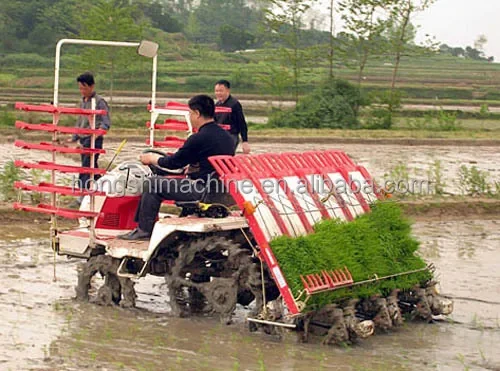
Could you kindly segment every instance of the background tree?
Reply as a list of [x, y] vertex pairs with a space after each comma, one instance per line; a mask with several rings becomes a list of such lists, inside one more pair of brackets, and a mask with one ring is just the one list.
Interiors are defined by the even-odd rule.
[[183, 28], [183, 24], [181, 19], [182, 15], [182, 11], [178, 11], [178, 7], [174, 2], [170, 2], [157, 0], [136, 0], [132, 3], [136, 8], [137, 10], [143, 13], [143, 15], [149, 19], [153, 27], [160, 29], [166, 32], [182, 32]]
[[304, 96], [292, 110], [276, 111], [271, 114], [268, 124], [272, 127], [280, 127], [284, 126], [289, 127], [318, 129], [321, 128], [354, 128], [359, 127], [356, 111], [358, 106], [362, 104], [359, 88], [343, 80], [327, 80], [320, 84], [313, 90]]
[[[385, 30], [390, 26], [391, 18], [387, 17], [385, 11], [395, 0], [343, 0], [339, 2], [339, 7], [342, 13], [342, 18], [344, 22], [344, 27], [349, 38], [348, 46], [355, 52], [356, 56], [358, 72], [358, 85], [361, 85], [364, 70], [370, 56], [384, 54], [388, 47], [382, 35]], [[347, 56], [352, 53], [346, 53]]]
[[0, 40], [0, 50], [5, 51], [11, 51], [15, 49], [16, 39], [15, 31], [14, 27], [15, 21], [6, 9], [5, 4], [6, 6], [7, 2], [2, 2], [0, 6], [0, 33], [2, 36]]
[[87, 0], [49, 0], [45, 1], [33, 0], [14, 0], [12, 1], [0, 1], [0, 32], [2, 36], [0, 42], [0, 50], [7, 52], [33, 52], [42, 55], [47, 55], [53, 53], [54, 46], [60, 38], [74, 36], [78, 34], [79, 29], [78, 14], [87, 7], [91, 6]]
[[335, 46], [334, 38], [335, 40], [334, 33], [334, 16], [335, 2], [334, 0], [330, 0], [330, 6], [329, 11], [330, 9], [329, 20], [329, 56], [328, 54], [329, 60], [329, 76], [332, 80], [334, 76], [333, 70], [334, 58], [334, 44]]
[[401, 56], [412, 47], [416, 34], [416, 30], [411, 21], [411, 17], [418, 13], [423, 11], [430, 7], [436, 0], [400, 0], [390, 5], [390, 21], [391, 31], [389, 36], [391, 51], [394, 56], [394, 64], [391, 82], [391, 97], [394, 97], [395, 86], [401, 60]]
[[303, 18], [305, 14], [310, 8], [312, 4], [312, 0], [293, 0], [289, 1], [281, 0], [270, 0], [270, 6], [266, 12], [266, 19], [268, 27], [281, 42], [280, 52], [283, 57], [283, 66], [291, 66], [293, 78], [293, 91], [295, 100], [298, 101], [299, 91], [299, 78], [302, 65], [307, 62], [307, 55], [305, 50], [301, 48], [301, 30], [303, 26]]
[[227, 24], [223, 24], [219, 29], [218, 47], [222, 50], [228, 52], [245, 49], [249, 46], [254, 42], [255, 36], [243, 29], [239, 28]]
[[456, 57], [463, 57], [465, 56], [465, 52], [464, 48], [460, 47], [453, 47], [451, 50], [451, 54]]
[[484, 57], [484, 48], [488, 41], [486, 36], [483, 34], [482, 34], [478, 36], [474, 42], [474, 49], [475, 49], [480, 52], [480, 56], [483, 57]]
[[[266, 92], [268, 92], [279, 97], [280, 99], [284, 99], [284, 94], [288, 87], [289, 87], [292, 80], [292, 76], [287, 68], [282, 66], [277, 66], [274, 64], [268, 64], [268, 74], [263, 75], [259, 76], [259, 81], [263, 84], [266, 89]], [[279, 103], [279, 108], [281, 108], [281, 100]]]
[[482, 52], [470, 46], [467, 46], [465, 49], [465, 56], [468, 58], [476, 60], [480, 60], [483, 59], [482, 56]]
[[257, 8], [252, 8], [248, 6], [244, 0], [201, 0], [198, 7], [193, 10], [188, 21], [187, 35], [189, 39], [198, 43], [216, 43], [220, 41], [221, 27], [225, 25], [231, 26], [241, 31], [256, 35], [259, 25], [263, 22], [264, 13]]
[[[80, 37], [84, 39], [106, 40], [113, 41], [141, 41], [144, 24], [137, 24], [133, 16], [137, 12], [137, 7], [128, 5], [128, 0], [97, 0], [94, 6], [88, 8], [81, 15], [81, 26]], [[82, 67], [88, 70], [95, 70], [98, 65], [105, 65], [109, 66], [110, 79], [110, 104], [112, 103], [114, 79], [114, 73], [116, 68], [127, 66], [135, 55], [135, 51], [131, 48], [95, 47], [85, 49], [82, 54]]]

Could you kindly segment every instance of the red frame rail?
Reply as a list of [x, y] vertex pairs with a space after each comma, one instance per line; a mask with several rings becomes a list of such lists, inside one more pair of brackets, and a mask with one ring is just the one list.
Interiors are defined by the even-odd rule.
[[[174, 136], [168, 136], [161, 140], [157, 141], [153, 141], [153, 146], [156, 147], [164, 147], [175, 148], [179, 148], [183, 146], [186, 140], [182, 138]], [[151, 145], [151, 143], [149, 139], [147, 139], [146, 142], [147, 145]]]
[[319, 274], [317, 273], [302, 275], [300, 277], [306, 291], [309, 295], [320, 292], [340, 288], [344, 286], [348, 286], [354, 282], [351, 274], [347, 267], [342, 268], [344, 269], [338, 269], [331, 271], [322, 270]]
[[80, 148], [70, 147], [53, 145], [53, 144], [47, 142], [33, 143], [27, 142], [20, 140], [16, 140], [14, 143], [15, 146], [20, 148], [27, 149], [43, 150], [44, 151], [64, 153], [71, 154], [102, 154], [106, 151], [102, 149]]
[[377, 199], [383, 199], [383, 193], [378, 185], [374, 181], [370, 174], [368, 172], [365, 167], [355, 164], [347, 155], [347, 154], [341, 151], [328, 150], [323, 152], [324, 157], [330, 164], [335, 165], [341, 164], [347, 173], [357, 171], [360, 173], [373, 190], [373, 194], [375, 195]]
[[86, 167], [63, 165], [50, 162], [41, 161], [37, 163], [30, 163], [19, 160], [15, 160], [15, 166], [29, 169], [33, 169], [52, 170], [59, 171], [65, 173], [71, 173], [94, 174], [99, 174], [104, 175], [107, 171], [104, 169]]
[[[349, 186], [356, 200], [366, 213], [371, 209], [368, 204], [361, 194], [359, 189], [356, 189], [356, 185], [351, 180], [349, 173], [345, 167], [350, 165], [338, 164], [334, 165], [328, 162], [327, 158], [323, 152], [311, 151], [303, 153], [304, 159], [314, 167], [318, 173], [322, 175], [323, 179], [327, 182], [332, 183], [332, 181], [327, 174], [332, 173], [339, 173], [343, 178], [345, 182], [344, 185], [345, 187]], [[335, 193], [335, 184], [332, 184], [332, 195], [336, 198], [338, 202], [343, 202], [346, 201]], [[351, 205], [354, 209], [356, 205]], [[350, 198], [349, 193], [346, 197]]]
[[102, 196], [106, 194], [104, 192], [96, 191], [84, 190], [79, 188], [73, 187], [55, 185], [51, 183], [42, 182], [37, 185], [27, 184], [17, 180], [14, 184], [14, 188], [30, 191], [54, 193], [65, 195], [76, 196], [83, 196], [92, 194]]
[[[108, 131], [100, 129], [80, 128], [59, 126], [53, 123], [32, 124], [17, 120], [15, 123], [16, 128], [32, 131], [42, 131], [52, 133], [56, 133], [90, 135], [105, 135]], [[32, 185], [21, 182], [15, 182], [15, 188], [22, 190], [75, 196], [94, 195], [103, 195], [103, 192], [86, 191], [75, 188], [56, 185], [51, 183], [41, 183], [37, 185]], [[34, 143], [16, 140], [14, 145], [19, 148], [71, 154], [104, 154], [106, 150], [91, 148], [73, 148], [46, 142]], [[54, 114], [66, 114], [85, 115], [106, 114], [106, 110], [92, 110], [76, 108], [58, 107], [51, 105], [31, 105], [19, 102], [14, 105], [16, 109], [33, 112], [44, 112]], [[15, 165], [23, 168], [38, 169], [71, 173], [105, 174], [105, 169], [87, 168], [64, 165], [41, 161], [37, 163], [32, 163], [16, 160]], [[17, 203], [15, 207], [20, 210], [31, 211], [57, 215], [65, 217], [76, 218], [83, 216], [95, 216], [95, 213], [83, 213], [70, 209], [56, 208], [50, 205], [34, 206], [24, 205]]]
[[[174, 110], [185, 111], [189, 111], [189, 107], [188, 104], [187, 104], [171, 101], [168, 102], [167, 101], [164, 108]], [[217, 106], [215, 108], [215, 113], [231, 113], [232, 111], [233, 110], [229, 107]]]
[[[52, 133], [52, 142], [33, 143], [20, 140], [15, 140], [14, 146], [29, 150], [39, 150], [52, 152], [52, 162], [40, 161], [36, 163], [31, 163], [19, 160], [15, 160], [15, 166], [30, 169], [48, 170], [52, 172], [52, 183], [41, 182], [37, 185], [20, 182], [15, 182], [14, 187], [24, 191], [40, 192], [52, 194], [52, 205], [40, 204], [36, 206], [23, 204], [19, 202], [13, 204], [14, 209], [41, 213], [75, 219], [83, 217], [90, 218], [98, 217], [99, 213], [91, 211], [83, 211], [57, 207], [57, 194], [76, 196], [91, 195], [91, 205], [95, 204], [92, 196], [105, 194], [104, 193], [90, 190], [85, 190], [53, 184], [56, 178], [56, 171], [67, 173], [105, 174], [107, 170], [90, 167], [70, 166], [55, 163], [56, 153], [91, 155], [92, 162], [95, 155], [104, 154], [106, 150], [94, 148], [94, 137], [107, 134], [106, 130], [91, 128], [82, 128], [58, 126], [59, 115], [64, 114], [89, 116], [90, 123], [94, 123], [92, 116], [99, 115], [108, 115], [106, 110], [89, 109], [62, 107], [51, 105], [33, 105], [17, 102], [14, 107], [22, 111], [48, 113], [53, 115], [53, 123], [32, 124], [21, 121], [15, 121], [15, 127], [19, 129]], [[91, 148], [77, 148], [67, 147], [59, 143], [56, 133], [84, 135], [92, 135]], [[92, 232], [94, 227], [90, 226]]]
[[12, 205], [14, 209], [19, 210], [55, 215], [61, 216], [67, 218], [73, 219], [77, 219], [83, 217], [90, 218], [97, 217], [99, 213], [87, 211], [82, 211], [71, 209], [54, 207], [51, 205], [44, 204], [40, 204], [37, 206], [26, 205], [16, 202]]
[[89, 115], [87, 116], [96, 115], [106, 115], [108, 111], [104, 110], [95, 110], [78, 108], [62, 107], [51, 105], [32, 105], [26, 104], [22, 102], [15, 102], [15, 109], [32, 112], [43, 112], [53, 114], [60, 114], [83, 115]]
[[[188, 131], [188, 126], [187, 122], [181, 120], [171, 119], [166, 119], [163, 124], [155, 124], [153, 129], [160, 130], [181, 131]], [[148, 120], [146, 123], [147, 128], [151, 128], [151, 124]]]
[[15, 127], [21, 129], [25, 130], [42, 131], [54, 133], [75, 134], [90, 135], [94, 134], [100, 136], [105, 135], [108, 131], [101, 129], [87, 129], [81, 128], [60, 126], [50, 123], [32, 124], [21, 121], [15, 121]]

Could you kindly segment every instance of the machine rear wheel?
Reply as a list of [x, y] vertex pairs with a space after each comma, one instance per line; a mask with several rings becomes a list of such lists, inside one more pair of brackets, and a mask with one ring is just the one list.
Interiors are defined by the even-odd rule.
[[206, 314], [216, 314], [220, 316], [222, 322], [229, 322], [237, 303], [247, 305], [259, 294], [258, 289], [252, 283], [251, 275], [252, 267], [256, 264], [252, 256], [252, 251], [229, 239], [221, 236], [212, 236], [208, 237], [192, 239], [181, 244], [178, 249], [179, 253], [175, 261], [170, 274], [165, 277], [170, 293], [173, 312], [180, 316], [186, 316], [197, 313]]
[[[134, 282], [128, 278], [118, 277], [117, 271], [120, 264], [120, 260], [107, 255], [100, 255], [90, 257], [87, 262], [83, 263], [79, 266], [78, 277], [78, 283], [76, 287], [77, 300], [90, 301], [100, 305], [109, 305], [118, 304], [123, 307], [134, 307], [136, 295], [134, 287]], [[95, 276], [98, 272], [104, 281], [99, 283], [98, 277]]]

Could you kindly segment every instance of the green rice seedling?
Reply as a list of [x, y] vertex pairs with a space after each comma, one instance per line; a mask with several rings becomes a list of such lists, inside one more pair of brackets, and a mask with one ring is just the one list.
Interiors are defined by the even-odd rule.
[[[304, 288], [299, 275], [318, 273], [322, 270], [331, 270], [347, 267], [351, 273], [355, 282], [426, 268], [426, 262], [415, 254], [420, 244], [411, 234], [411, 227], [409, 221], [403, 217], [400, 207], [394, 203], [387, 202], [374, 204], [371, 211], [350, 222], [343, 222], [339, 220], [326, 220], [317, 224], [314, 233], [299, 238], [281, 237], [272, 241], [271, 246], [293, 293], [297, 295]], [[404, 275], [374, 283], [345, 288], [313, 295], [307, 304], [309, 308], [319, 307], [332, 302], [352, 297], [363, 298], [378, 294], [387, 295], [395, 288], [408, 289], [417, 284], [426, 282], [432, 278], [430, 271], [424, 270], [410, 275]]]

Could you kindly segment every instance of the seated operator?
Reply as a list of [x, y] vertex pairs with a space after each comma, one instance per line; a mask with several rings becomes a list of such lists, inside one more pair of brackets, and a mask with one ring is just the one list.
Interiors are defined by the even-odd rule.
[[183, 168], [187, 165], [197, 170], [188, 173], [186, 178], [153, 176], [144, 181], [144, 187], [140, 202], [136, 211], [135, 220], [138, 224], [137, 228], [126, 234], [117, 237], [126, 240], [142, 240], [150, 238], [161, 204], [163, 200], [184, 201], [199, 201], [205, 193], [205, 188], [214, 169], [207, 159], [211, 156], [220, 155], [234, 155], [234, 141], [230, 134], [214, 122], [215, 105], [212, 98], [206, 95], [196, 95], [188, 101], [190, 120], [194, 129], [198, 129], [197, 133], [191, 135], [177, 152], [172, 155], [166, 156], [151, 153], [141, 154], [140, 161], [146, 165], [153, 165], [171, 169]]

